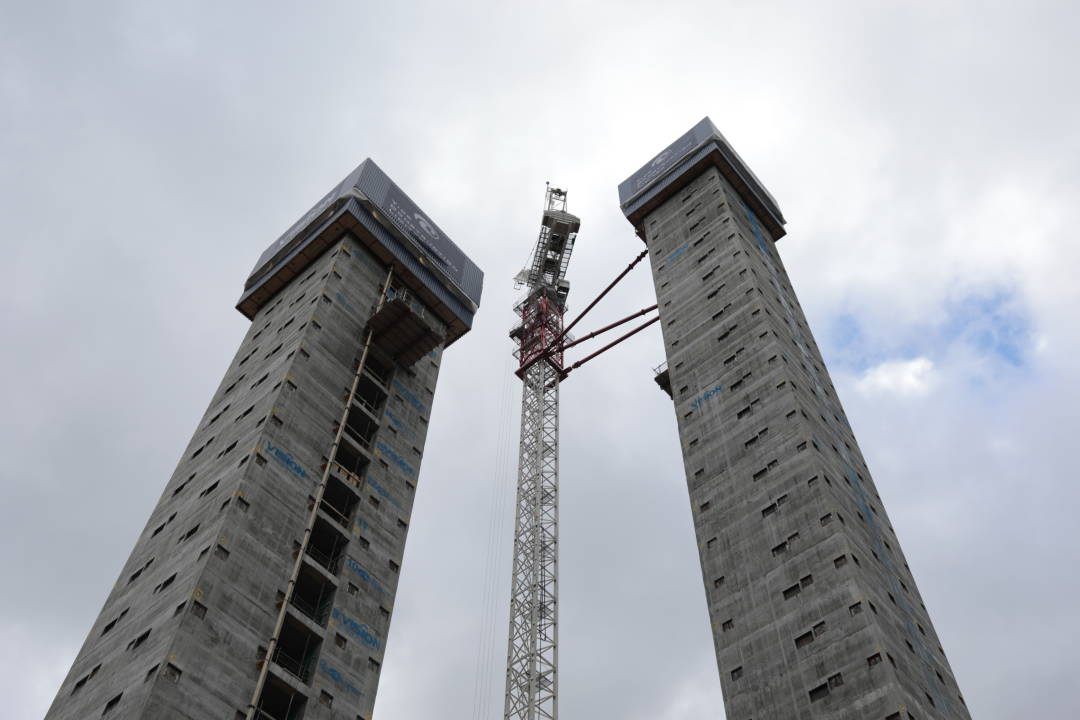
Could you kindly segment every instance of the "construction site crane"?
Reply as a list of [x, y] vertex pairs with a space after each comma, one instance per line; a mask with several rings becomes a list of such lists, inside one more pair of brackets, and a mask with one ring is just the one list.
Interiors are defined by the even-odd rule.
[[539, 236], [529, 264], [516, 278], [518, 286], [527, 288], [524, 298], [514, 307], [522, 322], [509, 333], [517, 343], [518, 375], [523, 384], [511, 594], [504, 720], [555, 720], [558, 715], [558, 561], [559, 383], [565, 375], [562, 354], [563, 322], [569, 285], [565, 275], [581, 220], [566, 211], [566, 191], [548, 186]]
[[519, 366], [515, 372], [523, 384], [510, 606], [504, 720], [556, 720], [558, 715], [558, 545], [559, 486], [559, 385], [571, 372], [658, 321], [657, 314], [573, 364], [564, 365], [564, 351], [657, 310], [655, 304], [606, 325], [575, 340], [568, 334], [648, 253], [643, 251], [570, 322], [563, 327], [569, 284], [565, 276], [581, 220], [566, 211], [566, 191], [547, 186], [539, 236], [528, 265], [515, 277], [516, 286], [527, 290], [514, 308], [521, 320], [510, 332]]

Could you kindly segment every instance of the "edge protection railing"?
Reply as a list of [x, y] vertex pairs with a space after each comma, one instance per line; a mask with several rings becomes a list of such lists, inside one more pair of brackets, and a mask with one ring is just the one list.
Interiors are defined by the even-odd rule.
[[339, 552], [335, 555], [329, 554], [313, 545], [309, 544], [305, 550], [306, 554], [335, 576], [339, 572], [344, 552]]
[[320, 505], [320, 510], [325, 512], [335, 521], [347, 529], [350, 525], [350, 515], [339, 509], [324, 499]]
[[301, 613], [315, 622], [322, 627], [326, 626], [332, 606], [332, 598], [328, 598], [318, 603], [313, 603], [300, 597], [295, 592], [290, 600], [290, 604], [297, 608]]
[[287, 672], [306, 684], [310, 678], [312, 669], [316, 653], [308, 653], [308, 657], [299, 659], [294, 657], [283, 650], [278, 646], [275, 650], [271, 658], [273, 662]]

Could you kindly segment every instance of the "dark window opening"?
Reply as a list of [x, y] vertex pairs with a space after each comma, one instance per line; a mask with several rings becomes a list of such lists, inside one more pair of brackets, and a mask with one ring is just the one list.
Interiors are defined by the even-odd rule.
[[368, 456], [362, 451], [349, 442], [342, 442], [338, 446], [333, 460], [346, 475], [346, 479], [357, 485], [361, 484], [365, 469], [369, 463]]
[[256, 717], [260, 720], [298, 720], [303, 717], [307, 697], [295, 691], [272, 674], [267, 677], [267, 681], [257, 703]]
[[199, 455], [212, 443], [215, 438], [211, 437], [204, 445], [200, 447], [191, 455], [191, 459], [193, 459]]
[[187, 480], [186, 480], [178, 486], [177, 486], [173, 492], [173, 496], [177, 495], [184, 490], [190, 481], [195, 477], [196, 473], [192, 473]]
[[[319, 625], [325, 627], [330, 615], [335, 593], [335, 587], [321, 574], [309, 567], [302, 566], [296, 582], [290, 602], [298, 611]], [[350, 585], [350, 589], [356, 586]]]
[[91, 679], [97, 674], [101, 667], [99, 663], [88, 673], [77, 681], [72, 688], [71, 694], [73, 695], [77, 692]]
[[154, 588], [153, 593], [157, 593], [167, 588], [174, 582], [176, 577], [176, 573], [174, 573], [164, 580], [158, 585]]
[[101, 633], [102, 636], [106, 634], [114, 628], [117, 624], [128, 612], [128, 608], [124, 608], [118, 616], [111, 621], [105, 625]]
[[178, 539], [178, 544], [180, 544], [194, 536], [199, 529], [199, 525], [196, 525], [193, 527]]
[[284, 670], [306, 683], [311, 679], [322, 640], [299, 621], [286, 614], [279, 638], [271, 660]]
[[226, 405], [225, 407], [211, 418], [204, 427], [208, 427], [212, 424], [218, 419], [229, 409], [230, 405]]
[[114, 709], [118, 706], [121, 700], [123, 693], [120, 693], [107, 702], [102, 712], [102, 716], [106, 716]]
[[380, 412], [387, 398], [387, 392], [370, 377], [366, 374], [362, 374], [357, 384], [357, 388], [354, 397], [354, 402], [362, 407], [376, 417], [380, 417]]
[[347, 528], [350, 526], [352, 516], [360, 499], [350, 486], [332, 474], [328, 479], [319, 508], [335, 521]]
[[341, 563], [348, 540], [327, 522], [321, 518], [317, 518], [312, 531], [305, 553], [335, 576], [340, 569]]
[[364, 373], [369, 375], [384, 386], [388, 385], [393, 373], [393, 366], [374, 356], [369, 352], [364, 364]]
[[366, 449], [372, 448], [372, 441], [379, 429], [379, 423], [362, 410], [351, 407], [345, 421], [345, 435], [357, 445]]
[[127, 646], [127, 650], [130, 651], [136, 649], [144, 643], [148, 638], [151, 632], [151, 628], [147, 630], [131, 641]]

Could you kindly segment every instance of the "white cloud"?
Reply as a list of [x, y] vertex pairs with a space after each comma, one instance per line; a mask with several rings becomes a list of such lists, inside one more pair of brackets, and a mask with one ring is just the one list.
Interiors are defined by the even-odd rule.
[[924, 396], [936, 385], [937, 375], [933, 362], [924, 356], [909, 360], [897, 360], [887, 361], [867, 370], [857, 382], [856, 387], [859, 392], [866, 395], [878, 395], [882, 394], [906, 397]]

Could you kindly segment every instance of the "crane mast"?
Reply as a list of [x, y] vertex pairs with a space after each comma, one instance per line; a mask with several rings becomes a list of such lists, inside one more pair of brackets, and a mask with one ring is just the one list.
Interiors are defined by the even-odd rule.
[[581, 220], [566, 211], [566, 191], [548, 186], [539, 236], [528, 266], [517, 275], [516, 285], [527, 288], [524, 298], [514, 307], [521, 321], [509, 334], [517, 344], [518, 376], [523, 383], [507, 663], [504, 720], [558, 720], [558, 561], [559, 385], [565, 374], [563, 366], [563, 322], [569, 285], [564, 277]]

